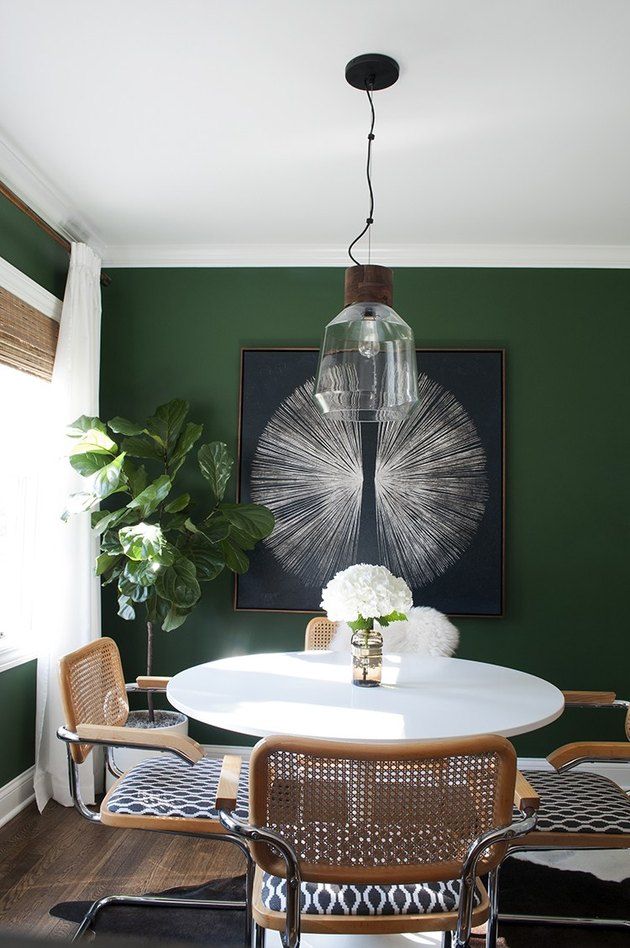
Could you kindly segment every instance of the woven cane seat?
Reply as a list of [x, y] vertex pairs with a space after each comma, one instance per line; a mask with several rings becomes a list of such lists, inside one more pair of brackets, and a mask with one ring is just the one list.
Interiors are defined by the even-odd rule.
[[[460, 880], [449, 881], [417, 884], [339, 884], [307, 882], [301, 883], [301, 911], [302, 915], [349, 916], [422, 915], [458, 911], [461, 887]], [[261, 903], [267, 910], [286, 913], [286, 880], [263, 872], [262, 880]], [[474, 894], [474, 906], [481, 904], [483, 895], [477, 887]]]
[[540, 832], [551, 833], [630, 834], [630, 799], [619, 786], [606, 777], [589, 773], [557, 773], [549, 771], [527, 771], [523, 774], [539, 794], [541, 801], [535, 833]]
[[[109, 813], [120, 815], [155, 817], [176, 817], [190, 819], [204, 819], [218, 821], [218, 813], [214, 804], [222, 766], [222, 759], [204, 758], [193, 765], [169, 753], [163, 753], [142, 762], [131, 769], [115, 786], [110, 794], [106, 807]], [[248, 815], [248, 763], [242, 762], [235, 814], [245, 819]]]

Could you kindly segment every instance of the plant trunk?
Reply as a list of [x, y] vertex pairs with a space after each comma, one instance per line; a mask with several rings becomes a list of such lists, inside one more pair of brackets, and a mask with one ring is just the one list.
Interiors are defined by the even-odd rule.
[[[150, 678], [153, 668], [153, 623], [148, 620], [146, 625], [147, 633], [147, 652], [146, 673]], [[149, 720], [152, 725], [155, 721], [154, 700], [154, 695], [150, 690], [147, 694], [147, 703]]]

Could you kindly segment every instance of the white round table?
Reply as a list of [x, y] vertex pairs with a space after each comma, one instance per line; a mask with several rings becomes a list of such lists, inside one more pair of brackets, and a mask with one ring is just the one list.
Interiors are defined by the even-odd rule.
[[315, 651], [242, 655], [195, 666], [172, 677], [166, 693], [173, 706], [193, 719], [224, 729], [261, 737], [276, 734], [358, 741], [418, 740], [461, 737], [490, 733], [512, 736], [537, 729], [561, 716], [564, 706], [562, 692], [545, 680], [514, 669], [462, 659], [390, 654], [384, 658], [382, 687], [362, 689], [351, 684], [351, 658], [347, 653]]

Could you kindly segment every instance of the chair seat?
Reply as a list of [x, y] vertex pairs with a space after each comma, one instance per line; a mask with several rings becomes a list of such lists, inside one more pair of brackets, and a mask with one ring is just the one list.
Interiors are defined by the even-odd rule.
[[[334, 916], [360, 916], [423, 915], [458, 911], [461, 886], [460, 880], [442, 882], [399, 884], [354, 884], [342, 885], [327, 883], [301, 882], [301, 913], [305, 915]], [[276, 912], [286, 913], [286, 880], [263, 872], [260, 900], [265, 909]], [[484, 894], [476, 887], [474, 895], [474, 907], [481, 904]]]
[[[204, 819], [219, 821], [215, 801], [222, 765], [222, 759], [206, 757], [195, 764], [190, 764], [166, 751], [140, 763], [128, 771], [113, 788], [107, 800], [107, 810], [110, 814], [150, 817], [176, 817], [190, 819]], [[245, 819], [248, 815], [248, 763], [242, 762], [235, 814]]]
[[630, 833], [630, 799], [619, 786], [606, 777], [589, 773], [558, 773], [551, 771], [525, 771], [524, 775], [539, 794], [541, 800], [535, 832], [551, 833], [622, 834]]

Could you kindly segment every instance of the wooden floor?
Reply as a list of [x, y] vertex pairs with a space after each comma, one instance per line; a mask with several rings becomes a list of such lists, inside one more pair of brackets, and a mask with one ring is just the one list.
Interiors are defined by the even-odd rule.
[[17, 931], [21, 934], [66, 939], [76, 926], [48, 916], [48, 909], [57, 902], [78, 899], [91, 899], [108, 894], [140, 894], [181, 885], [194, 885], [209, 879], [234, 876], [244, 872], [245, 861], [234, 846], [223, 843], [134, 830], [125, 831], [88, 822], [72, 809], [50, 802], [41, 816], [33, 804], [0, 830], [0, 931]]

